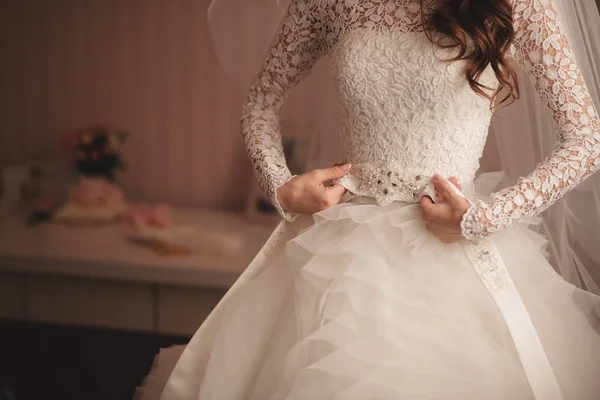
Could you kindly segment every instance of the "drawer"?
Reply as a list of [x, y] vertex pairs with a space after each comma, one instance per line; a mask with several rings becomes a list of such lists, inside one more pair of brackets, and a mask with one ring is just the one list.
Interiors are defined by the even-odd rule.
[[25, 319], [25, 307], [26, 303], [25, 298], [26, 294], [25, 287], [25, 279], [23, 275], [19, 274], [2, 272], [0, 275], [0, 319]]
[[153, 329], [153, 292], [151, 284], [139, 284], [77, 278], [35, 275], [28, 278], [28, 293], [27, 302], [28, 318], [37, 321], [76, 325], [90, 326], [114, 329], [149, 331]]
[[158, 324], [157, 328], [159, 333], [164, 334], [188, 336], [192, 336], [201, 324], [214, 308], [226, 292], [224, 289], [198, 288], [179, 286], [160, 285], [158, 291]]

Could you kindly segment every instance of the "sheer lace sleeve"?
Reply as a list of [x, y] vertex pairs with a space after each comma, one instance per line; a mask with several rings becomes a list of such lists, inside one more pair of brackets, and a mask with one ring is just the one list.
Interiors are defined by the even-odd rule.
[[540, 213], [594, 172], [600, 167], [600, 121], [580, 71], [570, 51], [569, 44], [561, 27], [557, 13], [550, 0], [514, 0], [514, 21], [517, 35], [513, 44], [514, 58], [534, 82], [537, 92], [551, 114], [558, 130], [558, 142], [552, 154], [536, 167], [530, 175], [520, 179], [516, 185], [493, 194], [487, 203], [480, 201], [471, 207], [463, 217], [461, 234], [468, 239], [475, 239], [487, 236], [512, 224], [534, 216]]
[[261, 189], [265, 195], [273, 204], [284, 219], [291, 221], [297, 216], [283, 210], [278, 201], [276, 194], [276, 189], [292, 177], [285, 160], [280, 131], [280, 118], [287, 94], [313, 66], [321, 54], [322, 44], [319, 12], [314, 0], [293, 0], [287, 12], [275, 42], [250, 88], [250, 93], [243, 107], [241, 121], [245, 144]]

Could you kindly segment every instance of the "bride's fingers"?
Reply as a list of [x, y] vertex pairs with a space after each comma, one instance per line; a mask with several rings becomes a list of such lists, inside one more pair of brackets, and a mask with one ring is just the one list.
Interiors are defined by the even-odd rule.
[[448, 192], [445, 190], [438, 190], [440, 194], [441, 198], [444, 203], [447, 203], [448, 201]]
[[327, 192], [328, 195], [333, 197], [336, 198], [340, 198], [340, 200], [347, 190], [345, 187], [337, 183], [333, 183], [332, 185], [326, 188]]
[[431, 230], [441, 235], [455, 235], [457, 232], [453, 229], [449, 227], [435, 221], [425, 221], [425, 225], [430, 228], [427, 230]]
[[462, 195], [458, 193], [453, 189], [449, 188], [448, 193], [447, 203], [451, 206], [453, 210], [461, 211], [465, 211], [469, 208], [470, 204], [468, 200]]
[[443, 222], [449, 220], [451, 215], [451, 211], [448, 206], [448, 205], [443, 202], [438, 203], [434, 203], [429, 196], [422, 196], [419, 202], [422, 215], [422, 217], [425, 221], [436, 222]]
[[445, 203], [446, 203], [456, 210], [460, 210], [468, 208], [469, 205], [467, 200], [453, 189], [450, 182], [436, 175], [433, 180], [433, 184], [441, 193]]
[[462, 185], [458, 182], [458, 178], [454, 176], [453, 176], [448, 179], [454, 186], [455, 186], [460, 190], [462, 191]]
[[431, 205], [435, 204], [431, 198], [429, 196], [425, 195], [420, 198], [419, 203], [422, 209]]
[[432, 181], [438, 197], [441, 201], [442, 202], [448, 202], [449, 198], [449, 190], [451, 190], [449, 186], [449, 183], [442, 178], [433, 177], [435, 178]]
[[437, 238], [443, 242], [443, 243], [450, 244], [460, 242], [462, 239], [462, 237], [452, 236], [446, 236], [442, 237], [439, 237]]

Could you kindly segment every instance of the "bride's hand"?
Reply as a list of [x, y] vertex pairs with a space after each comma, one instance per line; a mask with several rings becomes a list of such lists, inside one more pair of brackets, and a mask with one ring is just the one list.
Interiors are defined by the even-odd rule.
[[351, 168], [351, 164], [337, 164], [329, 168], [323, 169], [316, 169], [304, 174], [293, 177], [277, 189], [277, 198], [282, 208], [286, 211], [294, 213], [313, 214], [336, 205], [340, 203], [346, 191], [342, 185], [336, 183], [331, 184], [332, 180], [340, 178], [348, 174]]
[[[460, 224], [463, 216], [470, 206], [469, 202], [453, 190], [448, 182], [447, 182], [438, 175], [431, 179], [437, 194], [440, 201], [435, 204], [429, 196], [423, 196], [420, 200], [420, 205], [426, 229], [436, 236], [440, 240], [445, 243], [454, 243], [464, 239], [461, 233], [461, 228]], [[461, 186], [458, 182], [456, 177], [452, 177], [447, 179], [460, 190], [462, 190]]]

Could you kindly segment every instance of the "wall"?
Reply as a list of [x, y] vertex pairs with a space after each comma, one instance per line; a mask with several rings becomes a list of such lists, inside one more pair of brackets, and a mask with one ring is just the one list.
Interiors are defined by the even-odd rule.
[[[242, 208], [253, 178], [239, 130], [239, 116], [243, 95], [221, 68], [214, 53], [206, 22], [206, 14], [210, 0], [52, 0], [0, 1], [0, 52], [2, 56], [0, 86], [0, 166], [35, 159], [60, 158], [56, 135], [98, 121], [129, 129], [133, 133], [124, 153], [131, 168], [120, 179], [129, 196], [135, 199], [160, 200], [222, 208]], [[290, 98], [286, 120], [298, 130], [298, 121], [307, 121], [315, 110], [310, 101], [302, 100], [302, 85]]]
[[243, 204], [250, 172], [238, 130], [238, 118], [242, 97], [230, 84], [215, 59], [204, 19], [209, 0], [85, 0], [56, 0], [52, 1], [26, 0], [0, 2], [0, 52], [2, 56], [2, 71], [0, 79], [0, 164], [5, 165], [31, 159], [57, 158], [60, 154], [56, 139], [57, 134], [94, 122], [104, 122], [129, 129], [133, 134], [124, 152], [131, 168], [121, 177], [130, 197], [231, 208]]

